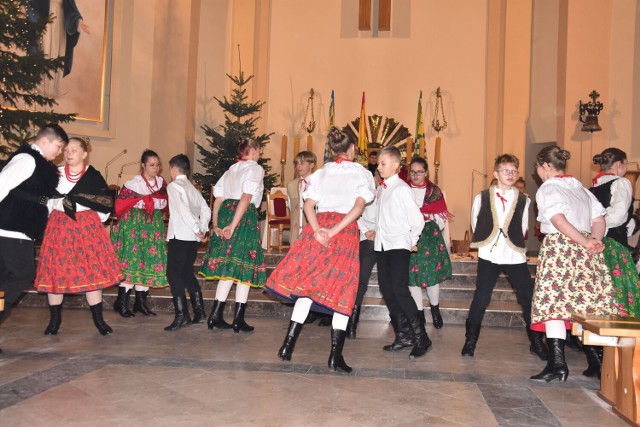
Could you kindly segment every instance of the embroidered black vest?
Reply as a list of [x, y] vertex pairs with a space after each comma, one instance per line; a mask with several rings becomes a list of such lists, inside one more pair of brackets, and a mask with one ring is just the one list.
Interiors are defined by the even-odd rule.
[[56, 166], [47, 160], [40, 154], [29, 146], [23, 146], [12, 155], [8, 160], [19, 154], [28, 154], [34, 158], [36, 165], [34, 173], [26, 180], [10, 191], [0, 204], [0, 229], [24, 233], [33, 240], [40, 241], [44, 233], [48, 216], [47, 199], [57, 194], [56, 189], [59, 179], [58, 170]]
[[[627, 226], [633, 213], [633, 201], [632, 199], [628, 209], [627, 217], [623, 224], [613, 228], [609, 228], [606, 236], [615, 240], [626, 247], [628, 247]], [[611, 187], [616, 178], [602, 185], [591, 187], [590, 190], [604, 207], [607, 208], [611, 205]]]
[[526, 252], [525, 238], [522, 229], [522, 222], [525, 206], [526, 208], [527, 197], [519, 192], [516, 202], [512, 204], [511, 208], [505, 219], [505, 223], [503, 228], [499, 228], [495, 200], [491, 196], [491, 190], [488, 189], [481, 192], [481, 205], [471, 243], [471, 247], [476, 248], [483, 247], [490, 243], [494, 239], [496, 235], [501, 234], [506, 238], [507, 245], [517, 252], [522, 253]]

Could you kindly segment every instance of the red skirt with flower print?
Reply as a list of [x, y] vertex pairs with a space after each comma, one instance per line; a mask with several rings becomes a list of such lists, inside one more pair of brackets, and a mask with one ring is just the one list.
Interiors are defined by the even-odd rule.
[[[316, 305], [328, 310], [351, 316], [357, 292], [359, 268], [359, 231], [355, 222], [347, 226], [338, 234], [332, 238], [329, 246], [325, 247], [314, 239], [312, 228], [308, 224], [304, 227], [300, 236], [293, 244], [290, 250], [267, 279], [265, 287], [269, 292], [289, 301], [302, 297], [310, 298]], [[321, 227], [330, 228], [340, 222], [345, 215], [334, 212], [318, 213], [318, 220]]]
[[123, 278], [119, 262], [107, 232], [98, 215], [94, 210], [76, 212], [76, 222], [61, 211], [53, 211], [49, 219], [40, 251], [35, 286], [39, 292], [56, 293], [82, 293], [102, 289], [119, 283]]

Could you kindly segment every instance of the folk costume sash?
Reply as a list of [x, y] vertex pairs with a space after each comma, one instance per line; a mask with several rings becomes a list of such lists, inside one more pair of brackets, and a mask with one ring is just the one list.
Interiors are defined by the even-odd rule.
[[452, 219], [455, 216], [449, 212], [442, 192], [440, 188], [429, 180], [427, 179], [425, 183], [426, 187], [426, 190], [422, 205], [420, 209], [425, 219], [430, 219], [437, 216], [444, 220]]
[[88, 166], [85, 172], [68, 194], [64, 196], [63, 205], [66, 214], [71, 218], [75, 220], [75, 216], [78, 203], [95, 211], [103, 213], [110, 213], [113, 208], [113, 201], [106, 182], [100, 173], [92, 166]]
[[166, 185], [164, 181], [162, 187], [157, 191], [148, 195], [141, 195], [128, 188], [124, 187], [119, 194], [115, 204], [115, 212], [118, 219], [123, 214], [132, 208], [140, 201], [144, 201], [144, 206], [143, 210], [149, 215], [149, 220], [152, 221], [155, 207], [154, 204], [154, 199], [163, 200], [168, 200]]

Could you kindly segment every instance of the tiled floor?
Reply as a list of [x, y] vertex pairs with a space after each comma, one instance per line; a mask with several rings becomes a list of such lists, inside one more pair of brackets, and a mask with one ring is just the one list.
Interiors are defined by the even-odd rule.
[[102, 338], [94, 328], [88, 310], [63, 310], [63, 322], [58, 336], [43, 337], [49, 310], [18, 307], [0, 328], [0, 391], [0, 426], [332, 426], [524, 426], [625, 426], [595, 394], [600, 383], [580, 375], [586, 364], [583, 354], [569, 350], [567, 357], [571, 372], [568, 382], [538, 383], [527, 380], [545, 365], [529, 353], [524, 330], [513, 328], [483, 328], [475, 358], [461, 358], [459, 352], [465, 337], [463, 327], [446, 325], [442, 330], [427, 329], [435, 345], [425, 358], [409, 361], [407, 352], [388, 354], [380, 348], [391, 340], [392, 331], [385, 321], [361, 321], [357, 340], [345, 343], [345, 360], [355, 369], [352, 375], [330, 373], [326, 367], [330, 329], [309, 324], [304, 327], [291, 362], [280, 362], [276, 356], [289, 320], [285, 318], [251, 317], [247, 319], [257, 330], [250, 334], [235, 334], [231, 331], [208, 331], [205, 325], [196, 325], [171, 333], [161, 329], [172, 321], [166, 313], [153, 318], [122, 319], [110, 311], [104, 315], [116, 333]]

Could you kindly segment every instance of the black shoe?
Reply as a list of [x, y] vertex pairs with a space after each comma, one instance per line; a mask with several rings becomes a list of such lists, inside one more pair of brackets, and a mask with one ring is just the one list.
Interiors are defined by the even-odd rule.
[[194, 315], [193, 316], [192, 324], [205, 323], [207, 318], [206, 313], [204, 307], [203, 296], [201, 290], [194, 293], [190, 293], [190, 298], [193, 310]]
[[580, 351], [582, 351], [582, 345], [579, 340], [578, 337], [574, 336], [571, 334], [571, 330], [567, 330], [566, 334], [565, 343], [565, 347], [567, 347], [573, 350]]
[[583, 350], [586, 355], [587, 360], [588, 364], [588, 368], [583, 371], [583, 375], [587, 377], [596, 377], [596, 375], [599, 380], [601, 377], [601, 372], [602, 362], [603, 348], [600, 346], [583, 345]]
[[565, 359], [564, 351], [565, 339], [548, 338], [546, 339], [549, 355], [546, 366], [542, 372], [534, 376], [530, 377], [530, 379], [539, 381], [543, 380], [547, 382], [557, 378], [561, 381], [566, 381], [569, 371]]
[[532, 330], [528, 327], [526, 327], [527, 333], [530, 343], [530, 352], [538, 356], [542, 360], [548, 360], [548, 352], [546, 346], [544, 342], [544, 333]]
[[114, 311], [119, 314], [123, 317], [128, 318], [136, 316], [129, 310], [128, 305], [129, 299], [129, 295], [130, 289], [128, 292], [125, 287], [119, 286], [118, 289], [118, 295], [114, 303]]
[[324, 314], [326, 315], [321, 315], [320, 322], [319, 320], [318, 326], [326, 327], [327, 326], [332, 326], [332, 316], [328, 315]]
[[308, 315], [304, 323], [305, 324], [311, 324], [317, 320], [320, 316], [316, 313], [311, 311], [309, 311]]
[[330, 355], [328, 361], [328, 365], [329, 369], [336, 371], [340, 370], [340, 371], [348, 373], [352, 372], [352, 368], [347, 365], [343, 357], [342, 353], [345, 341], [346, 335], [346, 331], [336, 329], [332, 329], [331, 334], [331, 350]]
[[189, 314], [188, 309], [186, 297], [185, 295], [177, 297], [174, 296], [172, 299], [174, 306], [175, 316], [173, 322], [168, 326], [163, 329], [169, 331], [174, 331], [183, 327], [191, 325], [192, 321]]
[[139, 312], [146, 316], [156, 316], [156, 313], [150, 310], [147, 305], [147, 301], [148, 291], [135, 291], [135, 301], [133, 305], [133, 313]]
[[103, 316], [103, 303], [101, 302], [90, 307], [92, 315], [93, 321], [100, 334], [104, 336], [113, 333], [113, 329], [104, 321]]
[[425, 327], [422, 316], [418, 312], [415, 318], [410, 321], [410, 326], [413, 333], [415, 342], [409, 356], [410, 359], [415, 359], [424, 356], [432, 347], [432, 343], [428, 336], [426, 332]]
[[430, 307], [432, 318], [433, 324], [436, 329], [439, 329], [443, 327], [443, 320], [440, 312], [439, 305], [430, 305]]
[[47, 327], [44, 332], [44, 335], [57, 335], [61, 322], [61, 316], [62, 304], [57, 305], [49, 305], [50, 311], [50, 321]]
[[388, 351], [397, 351], [414, 346], [414, 339], [409, 322], [409, 321], [403, 313], [398, 314], [390, 314], [391, 320], [391, 324], [394, 330], [395, 336], [394, 342], [392, 344], [383, 346], [383, 350]]
[[233, 326], [225, 322], [224, 317], [224, 309], [226, 302], [222, 301], [222, 302], [216, 299], [213, 306], [212, 311], [207, 321], [208, 329], [231, 329]]
[[296, 342], [301, 331], [302, 330], [303, 324], [294, 321], [290, 321], [289, 328], [284, 340], [284, 342], [279, 351], [278, 356], [281, 360], [285, 361], [290, 361], [295, 347]]
[[361, 307], [360, 305], [355, 305], [353, 309], [352, 314], [348, 321], [346, 333], [347, 338], [352, 339], [356, 339], [357, 326], [358, 326]]
[[235, 333], [239, 333], [239, 331], [250, 332], [254, 331], [254, 327], [247, 324], [244, 319], [245, 310], [246, 310], [247, 303], [241, 303], [235, 302], [235, 314], [232, 327]]
[[461, 356], [468, 356], [473, 357], [478, 338], [479, 338], [480, 324], [471, 324], [467, 318], [466, 323], [466, 327], [465, 342], [461, 351]]

